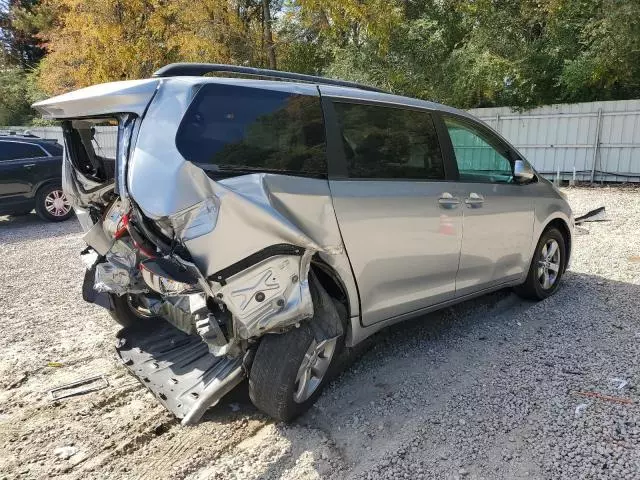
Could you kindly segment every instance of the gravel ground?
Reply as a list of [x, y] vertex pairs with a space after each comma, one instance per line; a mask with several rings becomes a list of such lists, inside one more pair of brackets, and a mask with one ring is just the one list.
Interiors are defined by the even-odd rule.
[[[625, 188], [566, 189], [577, 214], [604, 204], [612, 221], [588, 224], [586, 233], [576, 237], [572, 265], [558, 294], [540, 303], [524, 302], [508, 292], [499, 292], [387, 330], [374, 338], [366, 352], [328, 388], [311, 411], [291, 425], [275, 424], [250, 406], [245, 384], [228, 396], [196, 427], [183, 428], [117, 363], [112, 347], [117, 328], [104, 311], [81, 301], [80, 286], [83, 270], [78, 254], [82, 247], [78, 223], [44, 224], [34, 216], [0, 219], [0, 320], [5, 332], [0, 337], [0, 478], [183, 478], [194, 479], [435, 478], [450, 479], [585, 478], [640, 479], [640, 190]], [[47, 391], [55, 386], [95, 374], [105, 374], [109, 388], [58, 402], [50, 401]]]

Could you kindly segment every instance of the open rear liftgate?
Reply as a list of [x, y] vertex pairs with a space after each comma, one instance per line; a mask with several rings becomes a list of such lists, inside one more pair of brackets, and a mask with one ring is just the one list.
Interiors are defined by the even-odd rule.
[[152, 328], [124, 328], [118, 334], [116, 349], [123, 363], [138, 380], [150, 390], [164, 406], [182, 420], [183, 426], [197, 423], [207, 409], [215, 404], [227, 393], [243, 380], [242, 358], [216, 357], [210, 353], [206, 344], [197, 336], [186, 334], [163, 321]]

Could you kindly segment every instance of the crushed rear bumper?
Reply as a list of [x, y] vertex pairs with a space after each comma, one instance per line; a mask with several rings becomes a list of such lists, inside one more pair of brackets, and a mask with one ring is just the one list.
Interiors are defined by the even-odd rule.
[[117, 352], [123, 363], [136, 378], [153, 393], [160, 402], [186, 425], [197, 423], [208, 408], [214, 405], [227, 393], [243, 380], [245, 376], [242, 365], [242, 358], [216, 357], [210, 353], [206, 344], [197, 336], [187, 334], [163, 321], [145, 328], [125, 328], [118, 333]]

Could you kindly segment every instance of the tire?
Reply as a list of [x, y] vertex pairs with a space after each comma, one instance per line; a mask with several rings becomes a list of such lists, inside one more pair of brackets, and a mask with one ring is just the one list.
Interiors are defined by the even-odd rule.
[[139, 326], [143, 326], [149, 323], [160, 319], [160, 317], [154, 316], [139, 309], [134, 306], [135, 302], [135, 297], [127, 295], [119, 296], [115, 295], [111, 295], [111, 299], [114, 310], [109, 312], [112, 317], [117, 323], [123, 327], [128, 328]]
[[[555, 228], [549, 228], [544, 231], [539, 240], [534, 253], [526, 280], [523, 284], [515, 288], [514, 291], [523, 298], [534, 300], [542, 300], [553, 294], [558, 288], [566, 266], [567, 256], [566, 245], [564, 237], [560, 231]], [[557, 245], [553, 255], [549, 255], [553, 249], [553, 245]], [[543, 266], [540, 262], [546, 262]], [[553, 270], [557, 267], [557, 271]]]
[[40, 188], [36, 195], [36, 200], [35, 209], [38, 216], [44, 220], [52, 222], [58, 222], [67, 220], [72, 217], [74, 212], [64, 194], [60, 184], [47, 184]]
[[[264, 337], [259, 345], [253, 360], [249, 376], [249, 394], [252, 401], [257, 408], [278, 421], [289, 422], [310, 408], [319, 396], [323, 388], [336, 373], [336, 366], [343, 347], [343, 330], [340, 317], [332, 300], [320, 285], [314, 286], [314, 282], [310, 282], [314, 304], [314, 318], [301, 323], [299, 327], [282, 334], [269, 334]], [[311, 388], [307, 391], [301, 388], [300, 372], [305, 364], [312, 363], [317, 356], [317, 365], [327, 365], [319, 379], [312, 376], [306, 382]]]

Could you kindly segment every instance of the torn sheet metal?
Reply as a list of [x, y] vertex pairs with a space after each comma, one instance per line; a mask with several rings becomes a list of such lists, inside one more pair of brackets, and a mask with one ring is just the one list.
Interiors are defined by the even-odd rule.
[[245, 377], [241, 367], [242, 358], [217, 357], [211, 354], [206, 345], [199, 336], [187, 334], [162, 321], [152, 329], [123, 329], [118, 335], [120, 340], [116, 349], [123, 363], [139, 381], [153, 393], [162, 404], [179, 418], [183, 418], [183, 424], [192, 424], [198, 421], [206, 409], [215, 404]]
[[313, 307], [308, 280], [311, 252], [306, 252], [300, 256], [277, 256], [267, 259], [228, 279], [225, 285], [218, 288], [216, 294], [233, 314], [235, 334], [242, 340], [261, 336], [267, 332], [290, 326], [312, 316]]
[[98, 263], [95, 269], [94, 289], [98, 292], [112, 293], [119, 296], [129, 293], [142, 293], [148, 290], [139, 280], [139, 276], [137, 268], [137, 257], [136, 252], [132, 249], [123, 241], [116, 241], [106, 254], [106, 262]]

